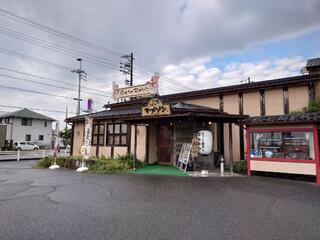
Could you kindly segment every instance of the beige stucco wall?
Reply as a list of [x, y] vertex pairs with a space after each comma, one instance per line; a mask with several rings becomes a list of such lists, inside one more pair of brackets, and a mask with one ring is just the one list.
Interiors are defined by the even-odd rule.
[[184, 100], [185, 103], [193, 104], [202, 106], [209, 107], [217, 109], [219, 109], [219, 103], [220, 101], [218, 96], [215, 97], [203, 98], [198, 99]]
[[116, 146], [118, 147], [114, 147], [114, 158], [117, 158], [118, 156], [122, 156], [127, 154], [127, 149], [129, 149], [125, 146]]
[[158, 159], [157, 154], [157, 125], [155, 124], [150, 124], [149, 127], [149, 152], [148, 163], [151, 164], [156, 163]]
[[90, 156], [96, 156], [96, 146], [91, 146], [90, 149]]
[[238, 94], [234, 94], [230, 95], [227, 95], [223, 96], [223, 106], [224, 112], [226, 112], [232, 114], [239, 114], [239, 109]]
[[284, 114], [283, 103], [283, 92], [282, 88], [280, 89], [265, 90], [265, 111], [266, 115], [280, 115]]
[[289, 112], [291, 111], [295, 111], [302, 110], [303, 107], [307, 107], [308, 106], [309, 98], [308, 87], [306, 86], [299, 86], [295, 87], [290, 87], [288, 88], [289, 98]]
[[[240, 160], [240, 145], [239, 128], [237, 125], [233, 124], [232, 123], [232, 127], [233, 151], [233, 162], [241, 161]], [[229, 124], [224, 124], [224, 157], [226, 162], [230, 162], [229, 145]]]
[[254, 116], [260, 116], [260, 95], [259, 91], [254, 91], [256, 92], [243, 93], [243, 112], [245, 115]]
[[[223, 99], [224, 111], [231, 114], [239, 114], [239, 109], [238, 94], [234, 94], [232, 95], [227, 95], [223, 97]], [[233, 161], [236, 162], [236, 161], [240, 161], [240, 149], [239, 144], [240, 140], [239, 135], [239, 126], [232, 124], [232, 129], [233, 149]], [[229, 124], [224, 124], [224, 156], [226, 161], [228, 162], [230, 161], [229, 148]]]
[[105, 156], [103, 157], [110, 158], [111, 156], [111, 147], [109, 146], [103, 147], [105, 146], [100, 146], [99, 149], [99, 157]]
[[81, 155], [80, 149], [83, 144], [84, 134], [84, 123], [75, 123], [74, 126], [73, 143], [73, 150], [72, 154], [73, 156], [77, 156]]
[[316, 175], [316, 164], [314, 163], [299, 163], [283, 162], [263, 161], [259, 161], [251, 160], [250, 163], [250, 169], [253, 171], [258, 171], [273, 172], [284, 173], [301, 174], [312, 175]]
[[[136, 155], [137, 159], [141, 161], [145, 161], [146, 159], [146, 126], [144, 125], [138, 125], [137, 128], [137, 150]], [[131, 128], [131, 144], [130, 153], [133, 154], [134, 154], [135, 146], [135, 125], [132, 125]]]
[[136, 156], [137, 154], [137, 159], [141, 161], [145, 161], [146, 159], [146, 126], [141, 125], [140, 127], [138, 124], [137, 133], [137, 151]]

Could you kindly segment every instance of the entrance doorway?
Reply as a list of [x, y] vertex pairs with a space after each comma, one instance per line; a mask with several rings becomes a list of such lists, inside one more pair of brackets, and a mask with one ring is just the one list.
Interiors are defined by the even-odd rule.
[[160, 164], [171, 165], [172, 163], [172, 129], [170, 125], [171, 124], [161, 124], [159, 125], [158, 126], [158, 163]]

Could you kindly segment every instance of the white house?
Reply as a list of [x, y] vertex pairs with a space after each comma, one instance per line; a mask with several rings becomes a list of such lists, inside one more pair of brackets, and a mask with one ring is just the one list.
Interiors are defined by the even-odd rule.
[[6, 136], [5, 138], [9, 144], [15, 141], [29, 141], [37, 144], [40, 146], [47, 146], [51, 145], [52, 137], [52, 123], [55, 119], [46, 116], [35, 112], [25, 108], [24, 109], [17, 111], [0, 115], [0, 123], [1, 123], [6, 125]]

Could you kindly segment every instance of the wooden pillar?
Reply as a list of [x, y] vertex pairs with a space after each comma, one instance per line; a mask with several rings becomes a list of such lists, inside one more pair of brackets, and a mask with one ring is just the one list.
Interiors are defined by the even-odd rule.
[[[73, 156], [73, 152], [74, 146], [73, 147], [74, 141], [74, 136], [75, 126], [74, 128], [75, 123], [73, 121], [71, 131], [71, 135], [70, 150], [70, 156]], [[51, 147], [50, 148], [51, 150]]]
[[149, 130], [150, 128], [148, 123], [146, 126], [146, 137], [145, 152], [145, 163], [148, 164], [149, 162], [149, 133], [150, 135], [149, 131], [151, 130]]
[[229, 156], [230, 172], [231, 176], [233, 173], [233, 146], [232, 131], [232, 123], [229, 123]]
[[138, 133], [137, 128], [137, 124], [133, 125], [135, 126], [135, 136], [134, 141], [135, 139], [134, 144], [134, 157], [136, 160], [137, 156], [137, 131]]
[[318, 129], [317, 124], [314, 124], [313, 128], [314, 132], [314, 149], [315, 153], [316, 169], [316, 183], [319, 187], [320, 185], [320, 165], [319, 148], [319, 142]]

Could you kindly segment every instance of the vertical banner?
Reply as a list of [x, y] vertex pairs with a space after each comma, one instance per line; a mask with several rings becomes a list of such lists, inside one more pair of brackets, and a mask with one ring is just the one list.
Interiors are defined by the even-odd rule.
[[81, 152], [84, 159], [88, 159], [90, 155], [91, 146], [92, 132], [93, 119], [89, 117], [85, 117], [85, 128], [84, 141], [84, 145], [82, 147]]
[[54, 157], [56, 157], [58, 153], [59, 149], [59, 121], [56, 121], [55, 129], [54, 134]]

